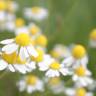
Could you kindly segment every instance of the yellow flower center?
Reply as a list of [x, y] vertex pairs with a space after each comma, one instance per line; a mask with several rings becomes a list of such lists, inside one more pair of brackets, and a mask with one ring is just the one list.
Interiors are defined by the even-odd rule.
[[41, 30], [36, 26], [34, 24], [34, 27], [33, 25], [31, 29], [30, 27], [30, 31], [32, 35], [38, 34], [37, 33]]
[[18, 20], [17, 18], [15, 22], [16, 26], [17, 27], [22, 27], [25, 23], [25, 22], [22, 18], [18, 18]]
[[44, 52], [42, 50], [38, 49], [37, 50], [38, 56], [37, 57], [33, 57], [33, 55], [31, 58], [33, 61], [40, 62], [43, 60]]
[[51, 85], [56, 85], [60, 83], [60, 78], [56, 77], [52, 78], [50, 78], [49, 83]]
[[30, 85], [36, 85], [37, 81], [38, 78], [35, 76], [30, 75], [28, 76], [27, 77], [27, 84]]
[[60, 64], [57, 62], [53, 62], [50, 66], [51, 69], [55, 70], [59, 70], [60, 68]]
[[75, 71], [75, 73], [79, 76], [85, 76], [86, 70], [83, 66], [78, 67]]
[[95, 29], [91, 32], [90, 37], [90, 39], [95, 40], [96, 40], [96, 29]]
[[2, 58], [9, 64], [14, 64], [16, 62], [16, 58], [17, 56], [15, 51], [14, 53], [10, 54], [8, 54], [2, 53]]
[[86, 90], [83, 88], [78, 88], [76, 91], [76, 96], [86, 96]]
[[6, 10], [6, 6], [7, 8], [6, 2], [2, 1], [0, 1], [0, 10]]
[[33, 7], [32, 10], [33, 13], [38, 14], [40, 12], [40, 8], [38, 7]]
[[23, 33], [19, 34], [18, 36], [16, 36], [15, 40], [16, 44], [20, 45], [21, 46], [28, 46], [31, 42], [29, 35], [25, 33]]
[[1, 53], [3, 54], [1, 55], [4, 60], [9, 64], [26, 64], [26, 60], [21, 60], [19, 55], [18, 57], [15, 51], [14, 53], [10, 54]]
[[85, 48], [81, 45], [77, 45], [73, 48], [72, 52], [73, 56], [77, 59], [79, 59], [83, 57], [86, 53], [86, 52]]
[[44, 47], [46, 46], [48, 41], [47, 42], [47, 38], [43, 35], [41, 35], [37, 37], [36, 40], [36, 44]]

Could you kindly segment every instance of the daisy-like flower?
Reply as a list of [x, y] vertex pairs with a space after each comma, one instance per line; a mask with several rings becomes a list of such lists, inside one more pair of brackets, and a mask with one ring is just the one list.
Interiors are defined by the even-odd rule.
[[69, 48], [68, 48], [65, 46], [61, 44], [57, 44], [57, 46], [56, 44], [51, 52], [51, 55], [55, 58], [61, 59], [62, 58], [66, 58], [70, 56], [70, 52]]
[[90, 46], [94, 48], [96, 48], [96, 29], [92, 30], [92, 32], [90, 34]]
[[19, 6], [18, 6], [17, 2], [13, 1], [7, 1], [7, 10], [9, 13], [13, 13], [17, 11]]
[[72, 49], [72, 55], [67, 58], [64, 59], [62, 63], [63, 64], [68, 67], [70, 67], [70, 66], [74, 68], [75, 67], [77, 67], [81, 64], [83, 64], [84, 67], [85, 65], [85, 68], [88, 62], [88, 57], [86, 52], [86, 48], [85, 50], [84, 46], [80, 45], [75, 45]]
[[60, 73], [64, 75], [65, 76], [71, 73], [70, 72], [68, 69], [69, 68], [63, 68], [65, 67], [61, 64], [59, 64], [59, 62], [52, 58], [51, 59], [51, 55], [47, 60], [45, 59], [41, 62], [38, 63], [39, 69], [39, 70], [44, 71], [46, 71], [46, 76], [49, 77], [56, 77], [60, 76]]
[[73, 81], [78, 83], [78, 86], [86, 86], [90, 84], [92, 84], [93, 81], [91, 77], [91, 72], [86, 68], [81, 65], [75, 69], [74, 68], [74, 72], [72, 77]]
[[33, 19], [39, 21], [45, 19], [48, 15], [48, 13], [46, 9], [38, 7], [34, 7], [30, 8], [26, 8], [24, 11], [24, 15], [25, 13], [26, 18], [31, 19]]
[[48, 84], [48, 89], [49, 87], [54, 94], [64, 93], [64, 81], [63, 83], [59, 77], [55, 77], [51, 78], [47, 78], [46, 82], [47, 81], [46, 83]]
[[26, 60], [21, 60], [20, 56], [17, 55], [16, 52], [12, 53], [13, 54], [0, 53], [1, 60], [0, 58], [0, 69], [1, 71], [6, 69], [11, 71], [12, 72], [18, 71], [19, 72], [23, 74], [27, 73], [28, 72], [32, 71], [31, 65], [32, 66], [29, 62], [28, 64]]
[[48, 43], [47, 37], [45, 35], [42, 34], [38, 35], [35, 39], [36, 45], [43, 47], [46, 47]]
[[82, 88], [67, 88], [65, 91], [66, 95], [69, 96], [93, 96], [93, 93], [91, 92], [87, 92], [87, 90], [86, 89], [81, 87]]
[[38, 48], [36, 48], [36, 50], [38, 54], [38, 56], [36, 57], [31, 56], [31, 59], [30, 57], [29, 61], [32, 66], [32, 69], [36, 69], [36, 66], [39, 66], [39, 63], [42, 63], [42, 61], [46, 60], [44, 61], [49, 60], [50, 56], [51, 55], [46, 54], [42, 49]]
[[34, 47], [32, 46], [30, 38], [28, 34], [22, 33], [18, 35], [14, 38], [12, 39], [7, 39], [0, 42], [0, 43], [5, 45], [2, 49], [2, 51], [6, 53], [6, 54], [10, 54], [14, 52], [18, 52], [19, 55], [21, 59], [24, 59], [32, 56], [37, 57], [38, 55], [38, 54]]
[[43, 80], [40, 80], [37, 76], [33, 75], [29, 75], [27, 76], [26, 76], [17, 83], [17, 85], [18, 87], [21, 92], [26, 90], [28, 93], [33, 93], [35, 91], [40, 91], [40, 92], [44, 91], [44, 85], [42, 81]]
[[30, 23], [28, 27], [29, 31], [30, 34], [33, 35], [33, 36], [41, 33], [41, 29], [35, 24], [34, 23]]

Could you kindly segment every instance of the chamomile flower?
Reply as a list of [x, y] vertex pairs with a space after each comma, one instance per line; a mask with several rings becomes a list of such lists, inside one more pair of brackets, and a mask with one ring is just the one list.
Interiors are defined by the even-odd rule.
[[43, 80], [40, 80], [37, 76], [33, 75], [28, 75], [26, 76], [20, 80], [17, 84], [18, 87], [21, 92], [23, 91], [27, 91], [29, 94], [34, 92], [35, 91], [40, 91], [40, 92], [44, 91], [44, 85], [42, 81]]
[[64, 93], [64, 82], [62, 82], [62, 80], [58, 77], [55, 77], [51, 78], [47, 78], [47, 82], [46, 83], [48, 84], [48, 88], [52, 90], [51, 91], [55, 94]]
[[84, 67], [85, 65], [85, 68], [88, 62], [88, 58], [85, 47], [82, 45], [78, 44], [76, 45], [72, 48], [72, 53], [70, 57], [69, 55], [69, 57], [64, 59], [62, 63], [63, 64], [66, 66], [70, 66], [74, 68], [75, 67], [76, 67], [81, 64], [83, 64]]
[[92, 84], [93, 80], [91, 77], [91, 73], [88, 69], [81, 65], [75, 69], [74, 70], [73, 76], [72, 77], [73, 81], [78, 83], [78, 85], [83, 86], [89, 86], [87, 85]]
[[26, 8], [24, 11], [24, 13], [26, 18], [31, 19], [38, 21], [45, 19], [48, 15], [47, 9], [42, 8], [38, 7], [34, 7], [30, 8]]
[[10, 54], [2, 53], [0, 55], [1, 59], [0, 60], [0, 69], [1, 71], [6, 69], [7, 70], [11, 70], [9, 71], [13, 72], [17, 71], [23, 74], [27, 73], [28, 72], [32, 71], [31, 65], [29, 62], [28, 64], [26, 60], [21, 60], [20, 56], [17, 55], [15, 51], [14, 53]]
[[2, 51], [6, 53], [6, 54], [10, 54], [16, 51], [16, 53], [17, 51], [21, 59], [27, 58], [32, 56], [37, 57], [38, 55], [37, 51], [35, 49], [31, 43], [31, 41], [29, 35], [24, 33], [22, 33], [18, 35], [14, 38], [12, 39], [7, 39], [0, 42], [2, 44], [4, 44], [4, 48], [3, 46]]
[[19, 7], [17, 3], [18, 2], [12, 1], [7, 1], [7, 10], [9, 13], [13, 13], [17, 11]]
[[57, 46], [56, 44], [51, 52], [51, 55], [55, 58], [61, 59], [62, 58], [66, 58], [70, 56], [70, 52], [69, 48], [68, 48], [65, 46], [61, 44], [57, 44]]
[[96, 29], [92, 30], [92, 32], [90, 34], [90, 46], [94, 48], [96, 48]]
[[68, 69], [69, 68], [63, 68], [65, 67], [61, 64], [59, 64], [59, 62], [54, 59], [50, 57], [46, 60], [45, 59], [41, 62], [37, 64], [39, 65], [39, 70], [44, 71], [46, 71], [45, 75], [48, 77], [56, 77], [60, 76], [60, 73], [64, 75], [65, 76], [71, 73], [70, 72]]
[[33, 36], [41, 33], [41, 29], [35, 24], [34, 23], [30, 23], [28, 27], [30, 34], [33, 35]]
[[65, 91], [66, 95], [69, 96], [93, 96], [93, 93], [92, 92], [88, 92], [86, 89], [81, 87], [82, 88], [67, 88]]
[[35, 38], [35, 41], [37, 45], [42, 47], [46, 47], [48, 43], [47, 37], [45, 35], [41, 34], [39, 35]]

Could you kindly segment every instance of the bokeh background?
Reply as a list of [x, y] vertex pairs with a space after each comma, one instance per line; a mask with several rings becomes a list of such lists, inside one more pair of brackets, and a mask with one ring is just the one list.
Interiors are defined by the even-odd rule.
[[[47, 8], [49, 12], [49, 18], [41, 23], [40, 25], [43, 30], [44, 33], [44, 35], [45, 33], [49, 40], [48, 49], [49, 50], [56, 44], [60, 43], [66, 45], [77, 43], [83, 44], [86, 48], [88, 52], [89, 58], [89, 62], [88, 67], [92, 72], [95, 79], [96, 79], [96, 49], [92, 48], [89, 49], [88, 43], [89, 41], [89, 34], [96, 26], [96, 0], [13, 0], [16, 1], [19, 5], [20, 9], [18, 13], [17, 12], [17, 17], [23, 17], [23, 9], [24, 7], [39, 6]], [[11, 73], [9, 73], [4, 76], [4, 77], [0, 79], [0, 96], [29, 96], [25, 94], [24, 93], [20, 94], [16, 86], [16, 82], [20, 76], [20, 74], [16, 73], [17, 74]], [[0, 40], [2, 40], [6, 38], [10, 38], [14, 36], [15, 35], [9, 32], [0, 32]], [[63, 96], [62, 94], [56, 95], [54, 95], [49, 92], [44, 92], [46, 93], [42, 94], [37, 93], [32, 95], [33, 96]], [[0, 72], [1, 75], [3, 73], [1, 72]]]

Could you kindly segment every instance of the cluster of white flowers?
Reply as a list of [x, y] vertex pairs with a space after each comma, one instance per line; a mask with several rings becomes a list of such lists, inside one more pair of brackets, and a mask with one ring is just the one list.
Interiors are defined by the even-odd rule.
[[[0, 55], [0, 71], [5, 70], [13, 72], [18, 72], [24, 74], [24, 76], [17, 83], [17, 85], [20, 91], [21, 92], [26, 90], [27, 92], [31, 94], [35, 91], [39, 91], [44, 92], [45, 86], [55, 94], [57, 94], [62, 93], [67, 95], [68, 96], [93, 96], [93, 90], [94, 88], [89, 85], [95, 84], [94, 86], [96, 87], [96, 85], [94, 82], [96, 82], [92, 77], [92, 74], [87, 67], [88, 63], [88, 55], [86, 51], [86, 48], [81, 44], [75, 44], [71, 46], [65, 46], [61, 44], [57, 44], [50, 52], [47, 52], [47, 47], [48, 41], [47, 37], [43, 34], [43, 32], [41, 28], [39, 28], [37, 21], [41, 22], [43, 20], [48, 17], [48, 13], [47, 9], [35, 6], [31, 8], [25, 8], [24, 11], [24, 15], [30, 22], [26, 25], [26, 20], [21, 17], [17, 18], [15, 14], [19, 6], [16, 2], [10, 0], [6, 2], [3, 0], [0, 1], [0, 26], [1, 30], [7, 30], [14, 33], [15, 37], [0, 41], [0, 43], [3, 47], [1, 48]], [[92, 47], [96, 47], [96, 30], [93, 30], [90, 36], [90, 44]], [[35, 70], [37, 74], [38, 73], [41, 73], [40, 72], [45, 74], [42, 78], [38, 77], [39, 74], [35, 75], [34, 74]], [[67, 81], [65, 80], [63, 81], [60, 77], [60, 76], [64, 77], [68, 76], [71, 78]], [[71, 84], [68, 88], [67, 83]], [[36, 21], [37, 24], [36, 24], [32, 21]], [[7, 14], [8, 16], [4, 15]], [[46, 86], [43, 85], [45, 84]]]

